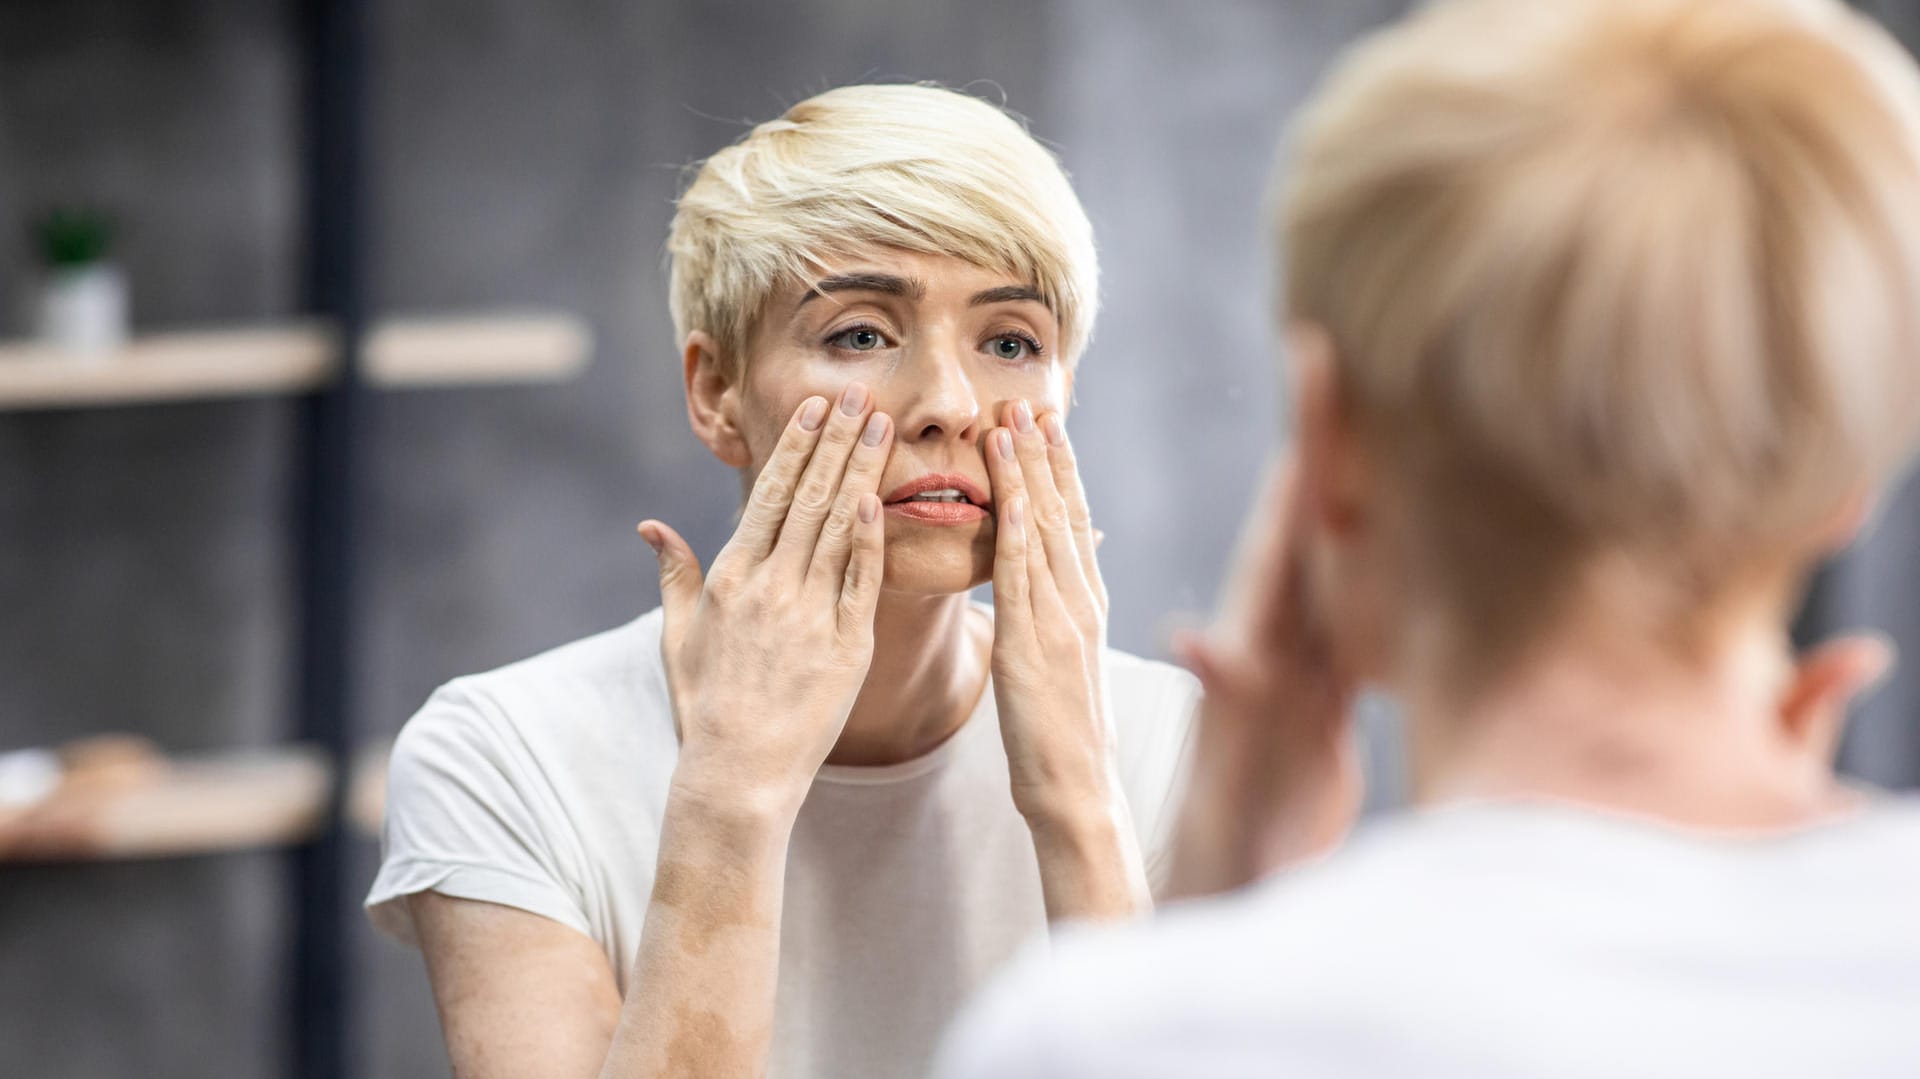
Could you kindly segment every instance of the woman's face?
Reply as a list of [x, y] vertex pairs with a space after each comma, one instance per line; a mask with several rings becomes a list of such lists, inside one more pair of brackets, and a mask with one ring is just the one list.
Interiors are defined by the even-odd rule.
[[[1001, 422], [1001, 406], [1017, 398], [1030, 401], [1036, 415], [1065, 410], [1072, 376], [1059, 352], [1059, 321], [1027, 282], [950, 257], [877, 249], [868, 255], [832, 262], [815, 280], [772, 296], [749, 343], [743, 383], [737, 389], [735, 423], [746, 447], [748, 484], [758, 474], [798, 405], [812, 394], [837, 402], [844, 386], [857, 380], [873, 393], [875, 407], [893, 420], [894, 445], [879, 488], [886, 519], [885, 588], [928, 595], [962, 592], [992, 578], [995, 516], [983, 450], [983, 435]], [[931, 488], [960, 490], [968, 502], [908, 500], [917, 490]]]

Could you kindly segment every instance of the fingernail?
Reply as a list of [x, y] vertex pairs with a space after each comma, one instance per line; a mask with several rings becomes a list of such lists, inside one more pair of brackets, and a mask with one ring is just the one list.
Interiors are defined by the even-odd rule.
[[644, 521], [638, 528], [641, 538], [652, 548], [657, 556], [663, 552], [663, 544], [655, 531], [648, 528]]
[[888, 422], [886, 414], [876, 412], [869, 418], [862, 435], [862, 442], [869, 447], [875, 447], [880, 445], [886, 437]]
[[1016, 460], [1011, 435], [1005, 428], [1000, 428], [992, 432], [996, 450], [1003, 459], [1010, 462]]
[[859, 519], [863, 523], [871, 523], [878, 514], [880, 505], [877, 496], [871, 493], [862, 494], [858, 508]]
[[848, 416], [857, 416], [865, 408], [869, 395], [865, 386], [857, 382], [846, 385], [841, 400], [841, 411]]
[[1025, 501], [1024, 497], [1017, 497], [1010, 502], [1008, 508], [1009, 521], [1012, 526], [1019, 527], [1024, 527]]
[[1066, 438], [1063, 423], [1057, 413], [1048, 413], [1043, 422], [1043, 428], [1048, 442], [1055, 447], [1064, 445]]
[[1023, 434], [1031, 434], [1034, 428], [1033, 415], [1031, 408], [1027, 402], [1023, 400], [1016, 403], [1014, 410], [1015, 427]]
[[818, 430], [825, 418], [828, 405], [825, 399], [817, 396], [808, 399], [801, 410], [800, 421], [802, 428], [809, 431]]

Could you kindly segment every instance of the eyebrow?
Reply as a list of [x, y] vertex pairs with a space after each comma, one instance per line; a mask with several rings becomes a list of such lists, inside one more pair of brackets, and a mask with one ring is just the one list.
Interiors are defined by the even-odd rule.
[[854, 273], [827, 277], [815, 283], [801, 298], [797, 306], [802, 306], [817, 297], [833, 293], [851, 291], [866, 291], [906, 297], [916, 300], [922, 299], [927, 291], [924, 282], [895, 275], [875, 273]]
[[[840, 292], [865, 291], [907, 297], [917, 301], [924, 298], [926, 291], [925, 281], [895, 275], [879, 273], [853, 273], [829, 276], [817, 282], [802, 295], [796, 308], [818, 297]], [[1045, 297], [1034, 287], [1022, 285], [1009, 285], [984, 290], [973, 295], [969, 300], [969, 306], [982, 306], [1001, 303], [1028, 301], [1046, 304]]]
[[1045, 304], [1045, 297], [1036, 289], [1029, 286], [1003, 286], [978, 292], [969, 299], [970, 306], [981, 306], [1006, 302], [1029, 301]]

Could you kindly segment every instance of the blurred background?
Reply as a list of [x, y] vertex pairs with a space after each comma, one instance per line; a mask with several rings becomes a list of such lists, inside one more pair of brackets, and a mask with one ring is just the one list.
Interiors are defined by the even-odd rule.
[[[118, 840], [54, 820], [40, 849], [0, 850], [0, 1076], [443, 1076], [448, 1070], [421, 961], [357, 917], [378, 845], [329, 795], [376, 792], [380, 748], [436, 685], [626, 621], [657, 603], [651, 560], [632, 528], [645, 515], [669, 520], [708, 557], [727, 537], [738, 487], [687, 433], [661, 247], [683, 168], [812, 92], [852, 81], [937, 80], [1007, 104], [1066, 160], [1103, 250], [1104, 310], [1081, 376], [1074, 423], [1113, 593], [1112, 641], [1160, 657], [1168, 626], [1210, 607], [1250, 488], [1280, 425], [1259, 202], [1283, 120], [1344, 41], [1405, 9], [1400, 0], [990, 0], [922, 5], [860, 0], [396, 0], [366, 3], [362, 36], [326, 39], [326, 19], [356, 6], [246, 0], [14, 0], [0, 5], [0, 337], [0, 525], [0, 752], [60, 746], [99, 777], [90, 809], [116, 823]], [[1875, 625], [1920, 660], [1920, 501], [1909, 492], [1887, 508], [1873, 541], [1824, 573], [1801, 630]], [[1890, 786], [1920, 785], [1920, 661], [1864, 708], [1845, 747], [1849, 770]], [[337, 391], [338, 327], [368, 326], [366, 389]], [[1369, 718], [1377, 804], [1396, 797], [1392, 718]], [[0, 779], [18, 805], [46, 788], [49, 757], [14, 753]], [[1920, 41], [1920, 1], [1869, 5], [1909, 46]], [[363, 186], [314, 153], [358, 143]], [[146, 384], [124, 373], [137, 360], [167, 376]], [[74, 746], [103, 733], [146, 739]]]

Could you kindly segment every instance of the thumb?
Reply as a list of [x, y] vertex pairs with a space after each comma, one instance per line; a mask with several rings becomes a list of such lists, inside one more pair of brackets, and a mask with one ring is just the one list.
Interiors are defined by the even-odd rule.
[[1895, 646], [1883, 637], [1862, 634], [1840, 638], [1818, 646], [1800, 659], [1780, 706], [1781, 720], [1786, 730], [1823, 759], [1830, 760], [1837, 752], [1850, 703], [1890, 673], [1896, 658]]
[[1244, 702], [1245, 688], [1235, 674], [1231, 661], [1203, 631], [1181, 630], [1176, 632], [1171, 642], [1172, 651], [1176, 662], [1192, 674], [1200, 684], [1203, 699], [1212, 705], [1211, 714]]
[[649, 520], [639, 523], [638, 532], [654, 551], [658, 567], [660, 591], [665, 623], [665, 636], [670, 648], [687, 624], [699, 600], [703, 585], [703, 576], [697, 557], [683, 538], [672, 528], [657, 520]]

